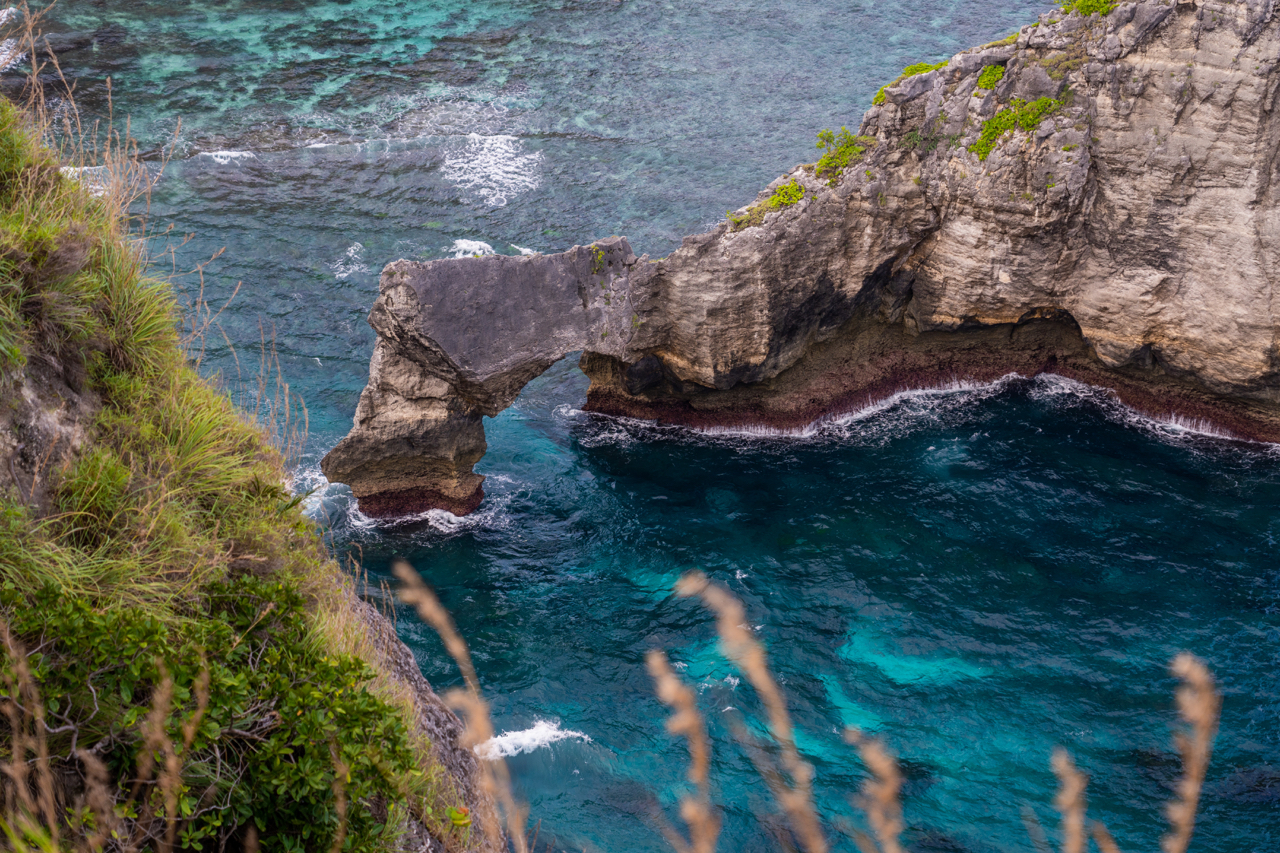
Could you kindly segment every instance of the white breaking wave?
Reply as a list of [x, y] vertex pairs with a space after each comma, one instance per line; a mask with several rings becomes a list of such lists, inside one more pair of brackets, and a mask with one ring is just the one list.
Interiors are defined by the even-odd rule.
[[[26, 52], [20, 50], [21, 43], [16, 37], [0, 41], [0, 72], [8, 71], [24, 61], [27, 57]], [[19, 13], [18, 7], [9, 7], [0, 12], [0, 26], [4, 26], [14, 21]]]
[[252, 158], [256, 158], [256, 154], [250, 151], [224, 150], [209, 152], [200, 152], [201, 155], [209, 157], [220, 165], [226, 165], [236, 160]]
[[493, 255], [497, 253], [490, 244], [481, 241], [458, 239], [445, 251], [452, 253], [454, 258]]
[[[828, 415], [801, 427], [782, 429], [766, 426], [710, 427], [700, 428], [664, 425], [640, 419], [590, 414], [564, 404], [554, 411], [560, 420], [590, 423], [592, 429], [577, 437], [582, 446], [625, 445], [648, 438], [669, 437], [679, 440], [727, 441], [744, 449], [754, 442], [824, 440], [878, 442], [928, 424], [946, 424], [972, 410], [973, 405], [1005, 391], [1012, 382], [1027, 382], [1030, 399], [1057, 406], [1089, 405], [1110, 419], [1128, 427], [1138, 429], [1160, 440], [1181, 445], [1206, 439], [1241, 442], [1245, 440], [1205, 420], [1177, 415], [1149, 416], [1124, 405], [1112, 391], [1052, 374], [1042, 374], [1030, 380], [1014, 372], [991, 382], [954, 381], [925, 388], [904, 390], [880, 400], [869, 401], [861, 407]], [[1280, 444], [1249, 443], [1267, 448], [1280, 454]]]
[[541, 254], [540, 252], [513, 244], [510, 244], [512, 248], [516, 249], [521, 255], [528, 256], [537, 255]]
[[474, 193], [488, 206], [502, 207], [514, 196], [537, 187], [540, 183], [539, 172], [542, 159], [542, 152], [524, 153], [522, 140], [516, 136], [502, 135], [484, 136], [475, 132], [466, 136], [463, 147], [446, 154], [443, 170], [444, 177], [462, 190]]
[[592, 739], [583, 732], [561, 729], [558, 723], [539, 719], [531, 728], [512, 732], [504, 732], [475, 747], [475, 753], [481, 758], [491, 760], [506, 758], [525, 753], [529, 753], [557, 742], [569, 739], [574, 739], [591, 744]]
[[356, 242], [347, 249], [342, 258], [328, 264], [329, 268], [335, 272], [335, 277], [340, 280], [345, 280], [352, 274], [369, 272], [369, 267], [363, 263], [362, 253], [364, 249], [362, 243]]
[[102, 196], [108, 189], [110, 177], [106, 166], [91, 166], [89, 167], [60, 167], [61, 174], [70, 179], [78, 181], [87, 188], [93, 195]]
[[1010, 381], [1022, 378], [1017, 374], [1009, 374], [992, 382], [977, 382], [957, 380], [924, 388], [903, 390], [881, 400], [868, 402], [860, 407], [824, 416], [804, 426], [793, 428], [777, 428], [765, 426], [744, 426], [692, 428], [697, 432], [707, 435], [746, 438], [811, 438], [827, 432], [833, 427], [841, 427], [865, 420], [904, 402], [926, 400], [934, 397], [995, 391], [1000, 389]]
[[[1162, 416], [1147, 415], [1125, 405], [1109, 390], [1053, 374], [1044, 374], [1038, 377], [1031, 396], [1039, 400], [1070, 399], [1093, 404], [1109, 417], [1127, 426], [1138, 429], [1163, 440], [1180, 443], [1187, 439], [1208, 438], [1223, 441], [1247, 441], [1206, 420], [1186, 417], [1173, 413]], [[1259, 442], [1248, 442], [1254, 444], [1264, 444]], [[1278, 445], [1265, 445], [1272, 448]]]
[[571, 406], [559, 406], [554, 413], [563, 420], [594, 420], [592, 433], [578, 437], [584, 448], [605, 445], [627, 445], [636, 440], [636, 434], [667, 435], [714, 442], [727, 441], [735, 445], [762, 441], [791, 440], [797, 441], [843, 439], [871, 440], [886, 428], [886, 422], [879, 416], [892, 411], [901, 415], [887, 422], [887, 427], [897, 431], [940, 418], [1000, 392], [1011, 382], [1023, 378], [1016, 374], [1010, 374], [992, 382], [985, 383], [957, 380], [925, 388], [904, 390], [879, 400], [870, 400], [862, 406], [827, 415], [801, 427], [781, 428], [767, 426], [695, 427], [660, 425], [653, 421], [614, 416], [591, 415]]

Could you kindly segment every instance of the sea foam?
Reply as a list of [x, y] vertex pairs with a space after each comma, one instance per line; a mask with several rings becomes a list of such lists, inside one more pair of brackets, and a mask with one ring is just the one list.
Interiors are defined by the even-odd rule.
[[543, 154], [537, 151], [529, 153], [523, 150], [524, 143], [519, 137], [504, 135], [484, 136], [476, 132], [466, 135], [464, 144], [446, 155], [443, 170], [444, 177], [460, 189], [475, 194], [487, 205], [493, 207], [505, 206], [512, 197], [537, 187], [540, 183], [539, 172]]
[[456, 239], [446, 251], [452, 253], [454, 258], [458, 258], [493, 255], [497, 253], [490, 244], [482, 241], [462, 239]]
[[582, 732], [561, 729], [558, 723], [539, 719], [530, 728], [511, 732], [504, 732], [476, 746], [475, 751], [479, 757], [491, 760], [510, 757], [534, 751], [560, 741], [573, 739], [588, 743], [593, 742], [589, 736]]
[[200, 152], [200, 155], [209, 157], [220, 165], [227, 165], [234, 161], [243, 159], [256, 158], [257, 155], [251, 151], [229, 150], [218, 150], [220, 151]]
[[369, 268], [363, 261], [362, 255], [364, 248], [360, 242], [355, 242], [349, 247], [341, 258], [328, 264], [329, 268], [334, 271], [336, 279], [345, 280], [353, 274], [365, 273], [369, 272]]

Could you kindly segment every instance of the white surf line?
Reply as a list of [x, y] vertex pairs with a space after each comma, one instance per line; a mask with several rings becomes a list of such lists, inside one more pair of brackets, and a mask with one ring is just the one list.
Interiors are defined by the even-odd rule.
[[557, 742], [570, 739], [591, 743], [592, 739], [584, 733], [572, 730], [561, 729], [558, 723], [544, 720], [537, 720], [531, 728], [510, 732], [504, 732], [476, 746], [473, 751], [481, 758], [490, 760], [513, 757], [520, 754], [529, 753]]
[[789, 428], [780, 428], [763, 425], [753, 425], [714, 427], [683, 427], [693, 432], [720, 437], [763, 438], [809, 438], [817, 436], [823, 428], [833, 425], [852, 423], [866, 419], [886, 410], [905, 400], [992, 390], [1012, 380], [1026, 378], [1016, 373], [1011, 373], [987, 383], [956, 379], [940, 384], [916, 388], [903, 389], [878, 400], [869, 399], [859, 406], [837, 410], [819, 417], [804, 426]]

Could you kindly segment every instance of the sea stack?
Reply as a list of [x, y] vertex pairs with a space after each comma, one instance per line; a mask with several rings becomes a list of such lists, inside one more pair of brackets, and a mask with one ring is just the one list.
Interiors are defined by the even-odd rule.
[[1280, 326], [1276, 316], [1280, 174], [1280, 27], [1271, 2], [1145, 2], [1121, 4], [1107, 16], [1049, 13], [1008, 39], [964, 52], [938, 66], [914, 66], [882, 90], [857, 131], [828, 136], [823, 160], [794, 168], [712, 231], [689, 238], [665, 260], [638, 259], [620, 237], [553, 255], [394, 262], [386, 268], [370, 321], [379, 336], [353, 430], [323, 461], [327, 477], [351, 485], [365, 513], [391, 516], [439, 507], [461, 514], [479, 505], [482, 479], [471, 470], [485, 451], [482, 420], [509, 406], [525, 383], [567, 354], [581, 350], [590, 410], [696, 426], [761, 424], [793, 427], [913, 387], [1049, 371], [1112, 389], [1124, 402], [1153, 415], [1203, 419], [1243, 439], [1280, 440]]

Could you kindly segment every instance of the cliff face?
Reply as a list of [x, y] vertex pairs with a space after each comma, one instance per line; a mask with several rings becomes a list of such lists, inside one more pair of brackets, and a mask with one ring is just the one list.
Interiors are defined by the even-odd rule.
[[[1150, 412], [1207, 418], [1242, 437], [1280, 440], [1280, 357], [1274, 301], [1280, 214], [1276, 206], [1280, 32], [1272, 2], [1146, 2], [1122, 4], [1107, 16], [1049, 13], [1011, 39], [959, 54], [940, 68], [901, 78], [887, 88], [840, 153], [846, 161], [798, 167], [771, 185], [750, 208], [659, 261], [627, 259], [625, 275], [572, 263], [606, 247], [526, 259], [477, 259], [388, 266], [371, 320], [380, 338], [354, 431], [325, 463], [331, 478], [349, 482], [370, 512], [468, 506], [479, 499], [479, 480], [467, 480], [468, 501], [453, 506], [431, 498], [437, 483], [420, 453], [436, 436], [431, 406], [475, 421], [466, 453], [441, 452], [430, 464], [453, 464], [460, 484], [484, 446], [478, 418], [510, 403], [520, 385], [567, 351], [583, 350], [582, 367], [592, 379], [588, 409], [690, 424], [764, 423], [787, 427], [915, 385], [1049, 370], [1112, 388], [1127, 402]], [[391, 490], [359, 469], [375, 456], [383, 469], [406, 472]], [[429, 279], [434, 297], [403, 307], [404, 281]], [[416, 390], [426, 375], [440, 380], [428, 398]], [[476, 382], [501, 388], [480, 394]]]

